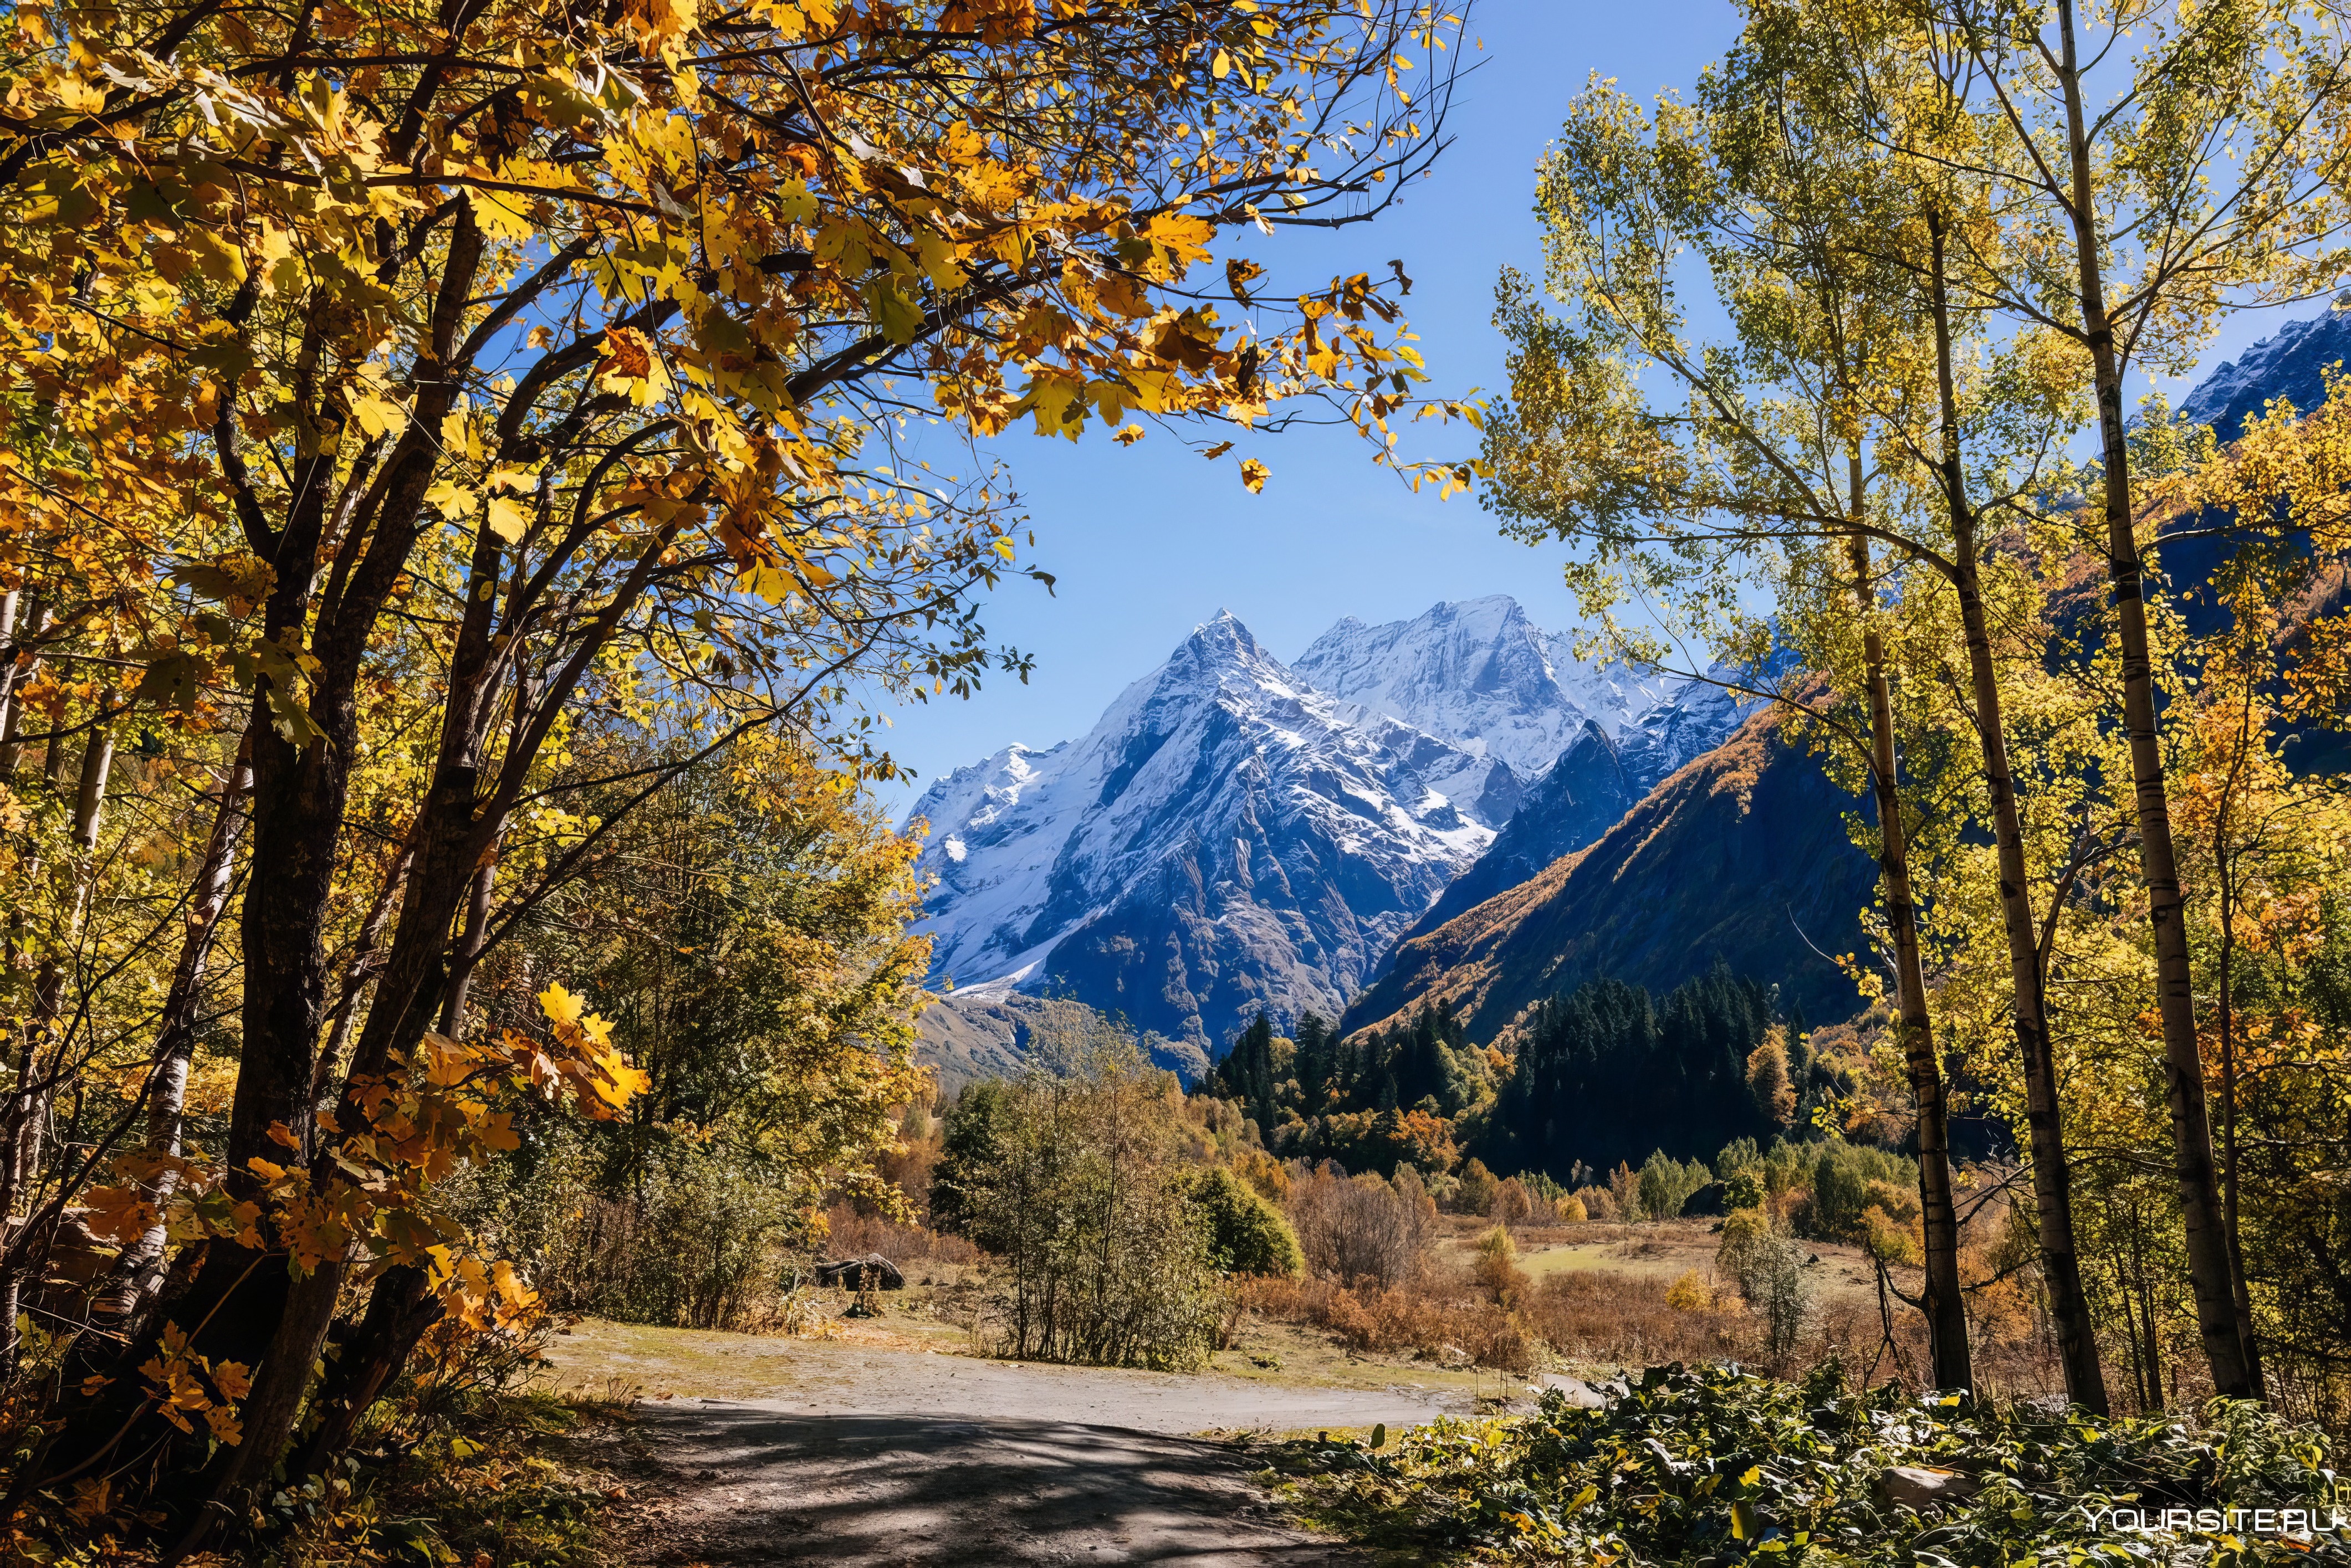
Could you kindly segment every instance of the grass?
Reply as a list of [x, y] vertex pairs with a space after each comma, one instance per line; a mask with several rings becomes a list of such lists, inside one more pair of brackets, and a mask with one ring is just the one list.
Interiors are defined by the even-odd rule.
[[[1713, 1219], [1689, 1218], [1640, 1225], [1593, 1222], [1526, 1231], [1518, 1235], [1519, 1266], [1538, 1282], [1554, 1274], [1597, 1272], [1669, 1281], [1693, 1270], [1704, 1274], [1711, 1272], [1719, 1242]], [[1875, 1274], [1865, 1253], [1855, 1245], [1817, 1241], [1804, 1244], [1822, 1260], [1813, 1282], [1822, 1300], [1875, 1300]], [[1479, 1239], [1489, 1227], [1487, 1221], [1456, 1218], [1439, 1253], [1447, 1263], [1467, 1264]], [[1897, 1271], [1899, 1283], [1915, 1293], [1914, 1271]]]
[[[831, 1357], [808, 1354], [819, 1343], [849, 1349], [911, 1354], [975, 1355], [968, 1334], [960, 1328], [885, 1301], [883, 1318], [843, 1323], [822, 1339], [740, 1334], [581, 1319], [550, 1344], [545, 1387], [578, 1397], [754, 1400], [775, 1397], [835, 1376]], [[1398, 1355], [1354, 1353], [1327, 1334], [1303, 1325], [1249, 1319], [1231, 1347], [1214, 1354], [1209, 1371], [1251, 1382], [1294, 1387], [1377, 1390], [1401, 1386], [1487, 1397], [1503, 1386], [1522, 1395], [1524, 1384], [1498, 1380], [1496, 1373]]]

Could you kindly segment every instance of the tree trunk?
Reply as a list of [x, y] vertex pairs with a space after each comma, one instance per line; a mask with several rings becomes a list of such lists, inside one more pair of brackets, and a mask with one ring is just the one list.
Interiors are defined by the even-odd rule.
[[[1847, 540], [1856, 610], [1863, 618], [1871, 743], [1870, 774], [1878, 823], [1881, 886], [1895, 949], [1898, 1030], [1915, 1097], [1926, 1277], [1922, 1303], [1929, 1331], [1933, 1384], [1938, 1389], [1973, 1392], [1973, 1378], [1965, 1304], [1958, 1267], [1958, 1228], [1949, 1159], [1948, 1105], [1928, 1006], [1896, 772], [1894, 730], [1883, 640], [1876, 628], [1866, 624], [1873, 608], [1870, 555], [1866, 539], [1855, 532]], [[1852, 506], [1858, 520], [1862, 496], [1861, 460], [1851, 460]]]
[[2075, 1240], [2070, 1167], [2065, 1150], [2053, 1052], [2048, 1028], [2038, 928], [2032, 909], [2014, 779], [2007, 753], [2001, 697], [1980, 586], [1978, 524], [1965, 483], [1944, 268], [1943, 228], [1939, 213], [1930, 213], [1931, 266], [1929, 284], [1937, 342], [1939, 412], [1943, 450], [1940, 476], [1952, 527], [1954, 581], [1968, 654], [1975, 721], [1992, 819], [2003, 929], [2011, 960], [2013, 1022], [2027, 1093], [2027, 1123], [2043, 1269], [2068, 1398], [2085, 1409], [2105, 1415], [2109, 1404]]
[[2241, 1247], [2240, 1221], [2237, 1051], [2233, 1023], [2236, 887], [2233, 850], [2228, 841], [2234, 790], [2252, 742], [2251, 715], [2253, 692], [2249, 680], [2230, 774], [2214, 827], [2214, 863], [2220, 913], [2217, 992], [2222, 1127], [2221, 1203], [2234, 1308], [2254, 1397], [2267, 1399]]
[[[15, 700], [18, 688], [32, 675], [37, 660], [17, 656], [12, 645], [5, 665], [0, 667], [0, 779], [11, 779], [19, 767], [22, 745], [19, 738], [22, 705]], [[6, 597], [5, 627], [0, 627], [0, 638], [13, 644], [21, 623], [25, 640], [31, 641], [47, 628], [48, 612], [38, 597], [13, 592]]]
[[[145, 1149], [151, 1157], [170, 1159], [181, 1155], [186, 1086], [196, 1039], [195, 1022], [204, 990], [204, 972], [234, 880], [235, 848], [243, 826], [243, 796], [249, 782], [248, 750], [242, 743], [222, 788], [221, 802], [194, 883], [186, 931], [160, 1019], [147, 1114]], [[101, 1326], [110, 1326], [126, 1336], [134, 1333], [163, 1283], [167, 1235], [159, 1213], [179, 1183], [176, 1171], [168, 1168], [158, 1171], [148, 1187], [149, 1200], [159, 1210], [158, 1220], [119, 1256], [97, 1294], [95, 1311]]]
[[2255, 1390], [2238, 1322], [2211, 1137], [2203, 1062], [2195, 1023], [2191, 971], [2181, 880], [2169, 819], [2144, 599], [2143, 566], [2136, 541], [2119, 357], [2105, 303], [2072, 0], [2059, 0], [2064, 59], [2058, 74], [2066, 110], [2082, 327], [2092, 360], [2102, 437], [2110, 583], [2119, 643], [2124, 706], [2142, 867], [2158, 969], [2158, 1000], [2174, 1139], [2175, 1170], [2186, 1229], [2186, 1251], [2199, 1331], [2216, 1393], [2229, 1398], [2253, 1398]]

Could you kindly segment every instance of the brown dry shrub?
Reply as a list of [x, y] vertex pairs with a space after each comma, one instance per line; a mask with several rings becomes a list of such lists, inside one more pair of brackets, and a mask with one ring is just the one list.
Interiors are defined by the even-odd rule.
[[1561, 1355], [1573, 1361], [1638, 1367], [1668, 1362], [1750, 1358], [1757, 1334], [1748, 1314], [1737, 1310], [1684, 1311], [1668, 1304], [1670, 1282], [1652, 1276], [1596, 1270], [1560, 1272], [1545, 1278], [1528, 1302], [1524, 1315], [1531, 1327]]
[[1517, 1316], [1493, 1303], [1465, 1295], [1370, 1285], [1353, 1291], [1321, 1278], [1305, 1280], [1258, 1279], [1238, 1282], [1237, 1288], [1248, 1307], [1270, 1320], [1309, 1324], [1332, 1334], [1357, 1353], [1407, 1354], [1447, 1360], [1457, 1354], [1478, 1365], [1524, 1374], [1536, 1366], [1541, 1352], [1537, 1338]]
[[878, 1253], [904, 1270], [911, 1264], [927, 1263], [955, 1265], [977, 1263], [982, 1254], [964, 1238], [943, 1234], [919, 1225], [906, 1224], [861, 1212], [855, 1205], [845, 1201], [835, 1203], [827, 1213], [829, 1237], [824, 1246], [827, 1254], [839, 1258]]
[[1357, 1283], [1367, 1282], [1392, 1288], [1408, 1283], [1424, 1271], [1438, 1229], [1437, 1208], [1414, 1178], [1402, 1183], [1407, 1191], [1369, 1174], [1349, 1177], [1330, 1161], [1310, 1170], [1301, 1167], [1290, 1179], [1284, 1206], [1309, 1268], [1318, 1275]]

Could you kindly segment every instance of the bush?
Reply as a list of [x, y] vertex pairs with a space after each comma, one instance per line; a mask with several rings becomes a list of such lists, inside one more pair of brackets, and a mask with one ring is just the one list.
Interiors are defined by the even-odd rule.
[[1803, 1273], [1806, 1255], [1799, 1246], [1772, 1232], [1763, 1216], [1755, 1210], [1740, 1210], [1727, 1217], [1717, 1262], [1718, 1272], [1733, 1281], [1744, 1301], [1765, 1319], [1768, 1352], [1775, 1360], [1784, 1358], [1795, 1349], [1810, 1303], [1811, 1287]]
[[1561, 1223], [1573, 1224], [1585, 1222], [1590, 1217], [1584, 1201], [1577, 1196], [1570, 1196], [1561, 1200], [1556, 1208], [1556, 1217]]
[[1487, 1216], [1504, 1227], [1526, 1223], [1535, 1210], [1531, 1197], [1523, 1184], [1514, 1178], [1499, 1184], [1487, 1212]]
[[1208, 1224], [1179, 1160], [1182, 1136], [1167, 1075], [1149, 1069], [1131, 1035], [1091, 1011], [1049, 1003], [1031, 1033], [1035, 1068], [1017, 1080], [966, 1093], [950, 1114], [933, 1203], [963, 1234], [998, 1258], [991, 1305], [999, 1351], [1015, 1357], [1171, 1369], [1199, 1366], [1216, 1343], [1219, 1294]]
[[1352, 1178], [1327, 1162], [1291, 1180], [1287, 1211], [1308, 1267], [1319, 1275], [1350, 1286], [1365, 1282], [1392, 1288], [1407, 1282], [1421, 1272], [1435, 1241], [1435, 1205], [1413, 1184], [1418, 1201], [1408, 1201], [1392, 1184], [1368, 1173]]
[[1458, 1175], [1454, 1199], [1459, 1212], [1480, 1216], [1489, 1214], [1499, 1183], [1493, 1172], [1479, 1158], [1472, 1158]]
[[553, 1141], [530, 1172], [496, 1195], [479, 1194], [492, 1211], [478, 1223], [504, 1240], [551, 1310], [664, 1325], [737, 1331], [768, 1327], [780, 1309], [789, 1264], [809, 1237], [808, 1195], [786, 1174], [730, 1138], [707, 1141], [657, 1132], [646, 1147], [632, 1183], [615, 1194], [597, 1181], [596, 1158], [581, 1140]]
[[1519, 1316], [1489, 1301], [1373, 1285], [1352, 1290], [1328, 1279], [1288, 1280], [1244, 1281], [1239, 1288], [1246, 1305], [1270, 1319], [1309, 1324], [1332, 1334], [1357, 1353], [1385, 1354], [1406, 1352], [1448, 1360], [1464, 1357], [1474, 1364], [1521, 1374], [1534, 1370], [1539, 1346]]
[[1893, 1218], [1882, 1208], [1873, 1203], [1863, 1212], [1861, 1245], [1870, 1256], [1885, 1262], [1916, 1265], [1921, 1259], [1922, 1248], [1908, 1228]]
[[1668, 1289], [1666, 1299], [1667, 1305], [1677, 1311], [1692, 1313], [1711, 1310], [1715, 1303], [1713, 1290], [1704, 1275], [1695, 1270], [1690, 1270], [1678, 1276]]
[[1513, 1308], [1523, 1301], [1533, 1288], [1531, 1277], [1518, 1266], [1518, 1251], [1507, 1227], [1499, 1224], [1480, 1238], [1474, 1258], [1471, 1273], [1485, 1294], [1498, 1304]]
[[1303, 1258], [1297, 1240], [1284, 1218], [1254, 1189], [1220, 1166], [1199, 1172], [1190, 1182], [1186, 1195], [1200, 1211], [1208, 1231], [1210, 1260], [1220, 1272], [1232, 1275], [1296, 1276], [1303, 1272]]
[[[1274, 1458], [1296, 1480], [1310, 1518], [1415, 1559], [1674, 1564], [1780, 1560], [1862, 1564], [2088, 1563], [2282, 1564], [2339, 1560], [2351, 1549], [2351, 1529], [2333, 1523], [2331, 1457], [2326, 1438], [2252, 1404], [2221, 1405], [2209, 1428], [2176, 1417], [2107, 1419], [1906, 1394], [1897, 1384], [1850, 1394], [1823, 1379], [1794, 1385], [1729, 1367], [1652, 1367], [1602, 1409], [1576, 1408], [1555, 1392], [1521, 1420], [1434, 1423], [1378, 1452], [1329, 1441], [1286, 1444]], [[1941, 1504], [1930, 1517], [1887, 1502], [1878, 1482], [1895, 1466], [1955, 1470], [1982, 1479], [1976, 1495]], [[2314, 1522], [2309, 1542], [2229, 1531], [2228, 1509], [2301, 1510]], [[2158, 1532], [2132, 1535], [2110, 1517], [2118, 1505], [2126, 1511], [2187, 1509]]]

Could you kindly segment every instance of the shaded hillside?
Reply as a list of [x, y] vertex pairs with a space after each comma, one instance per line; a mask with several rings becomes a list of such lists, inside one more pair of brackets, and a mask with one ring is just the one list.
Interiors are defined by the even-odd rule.
[[1433, 930], [1477, 905], [1534, 877], [1562, 856], [1593, 843], [1638, 800], [1641, 791], [1606, 732], [1595, 722], [1587, 723], [1475, 864], [1451, 883], [1398, 945]]
[[1523, 1008], [1592, 978], [1608, 977], [1661, 992], [1722, 962], [1734, 972], [1781, 985], [1784, 995], [1813, 1017], [1842, 1017], [1855, 1008], [1852, 982], [1823, 955], [1861, 950], [1860, 913], [1874, 898], [1875, 865], [1849, 841], [1842, 815], [1855, 804], [1828, 782], [1817, 760], [1783, 742], [1778, 713], [1752, 716], [1727, 743], [1676, 772], [1590, 847], [1399, 947], [1387, 973], [1350, 1007], [1342, 1025], [1348, 1032], [1384, 1023], [1430, 1000], [1450, 1003], [1473, 1041], [1489, 1043]]
[[[1031, 1033], [1050, 1004], [1047, 1000], [997, 986], [976, 992], [958, 991], [939, 995], [920, 1015], [917, 1050], [920, 1059], [933, 1069], [941, 1100], [951, 1100], [970, 1082], [1017, 1075], [1028, 1064]], [[1146, 1032], [1141, 1041], [1154, 1065], [1176, 1072], [1186, 1084], [1196, 1082], [1209, 1068], [1206, 1052], [1193, 1043]]]

